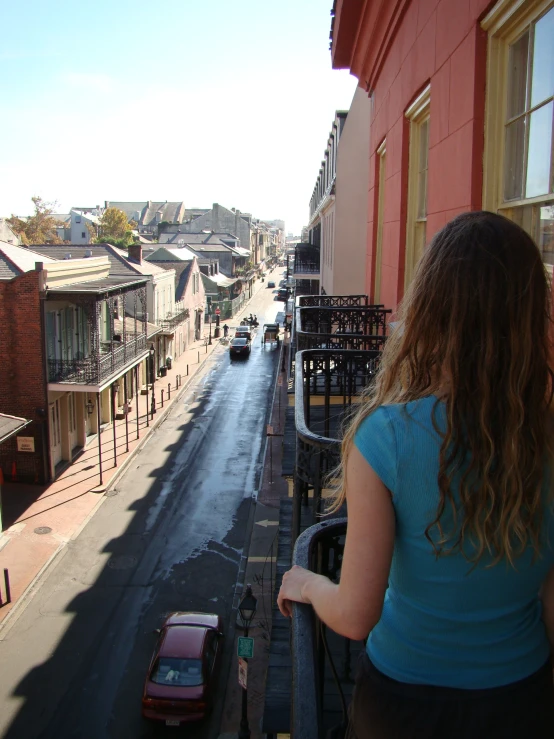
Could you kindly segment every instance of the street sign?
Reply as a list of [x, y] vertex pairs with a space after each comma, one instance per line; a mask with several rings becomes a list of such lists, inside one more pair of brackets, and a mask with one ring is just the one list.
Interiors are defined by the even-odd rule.
[[215, 315], [219, 315], [218, 316], [221, 314], [220, 308], [218, 306], [215, 310]]
[[238, 640], [237, 650], [237, 654], [239, 658], [253, 658], [254, 654], [254, 639], [249, 637], [239, 637]]
[[247, 683], [248, 665], [245, 659], [239, 657], [238, 662], [238, 681], [240, 686], [245, 690], [247, 689]]

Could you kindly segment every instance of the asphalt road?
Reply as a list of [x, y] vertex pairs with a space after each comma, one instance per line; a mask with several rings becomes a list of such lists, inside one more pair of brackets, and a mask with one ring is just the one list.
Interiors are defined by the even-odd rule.
[[[226, 349], [215, 352], [115, 485], [116, 493], [107, 498], [77, 538], [66, 547], [32, 599], [0, 643], [0, 732], [7, 739], [66, 738], [92, 739], [173, 736], [210, 739], [218, 735], [222, 702], [220, 698], [210, 720], [174, 730], [141, 719], [140, 701], [145, 674], [155, 642], [154, 632], [170, 610], [197, 610], [220, 613], [231, 631], [236, 615], [233, 609], [249, 528], [249, 518], [260, 479], [268, 409], [273, 392], [278, 352], [262, 347], [260, 329], [248, 360], [231, 360]], [[262, 321], [273, 321], [283, 304], [273, 301], [273, 291], [262, 288], [247, 307]], [[232, 649], [230, 638], [226, 643], [220, 687], [223, 695]]]

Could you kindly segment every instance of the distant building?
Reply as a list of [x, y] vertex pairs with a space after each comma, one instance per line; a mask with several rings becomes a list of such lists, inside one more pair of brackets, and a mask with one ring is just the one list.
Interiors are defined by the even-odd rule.
[[137, 229], [140, 234], [158, 234], [158, 228], [159, 224], [164, 222], [176, 224], [181, 224], [185, 217], [185, 207], [183, 202], [166, 202], [143, 201], [135, 202], [113, 201], [105, 201], [105, 208], [114, 207], [124, 212], [129, 220], [137, 222]]
[[206, 230], [221, 233], [230, 233], [238, 237], [241, 247], [250, 251], [250, 236], [252, 228], [252, 216], [248, 213], [242, 213], [237, 209], [228, 209], [215, 202], [210, 210], [193, 209], [186, 211], [187, 220], [182, 224], [181, 229], [183, 233], [190, 232], [200, 232]]
[[17, 245], [21, 243], [19, 236], [13, 231], [7, 223], [5, 218], [0, 218], [0, 241], [10, 244]]

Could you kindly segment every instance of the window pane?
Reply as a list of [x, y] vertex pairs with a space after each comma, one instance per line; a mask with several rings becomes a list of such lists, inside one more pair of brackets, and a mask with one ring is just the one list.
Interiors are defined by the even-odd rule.
[[532, 197], [548, 193], [550, 186], [550, 171], [552, 140], [552, 123], [553, 103], [551, 102], [532, 113], [530, 119], [526, 187], [525, 196]]
[[508, 106], [507, 117], [509, 119], [524, 112], [526, 104], [527, 75], [528, 61], [529, 31], [510, 47], [509, 52], [509, 67]]
[[554, 266], [554, 206], [545, 206], [539, 208], [539, 246], [542, 252], [544, 262]]
[[522, 195], [523, 180], [524, 150], [526, 119], [521, 118], [506, 127], [505, 157], [504, 194], [505, 200], [519, 199]]
[[534, 36], [533, 53], [533, 66], [531, 96], [531, 108], [554, 94], [554, 7], [536, 23]]
[[429, 119], [419, 125], [419, 160], [418, 173], [417, 218], [421, 219], [426, 217], [427, 192], [428, 147]]

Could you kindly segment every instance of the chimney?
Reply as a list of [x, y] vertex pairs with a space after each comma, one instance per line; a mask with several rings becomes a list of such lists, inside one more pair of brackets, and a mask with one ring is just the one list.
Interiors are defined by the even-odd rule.
[[129, 257], [135, 260], [138, 264], [142, 264], [142, 244], [139, 243], [135, 244], [131, 244], [128, 248]]

